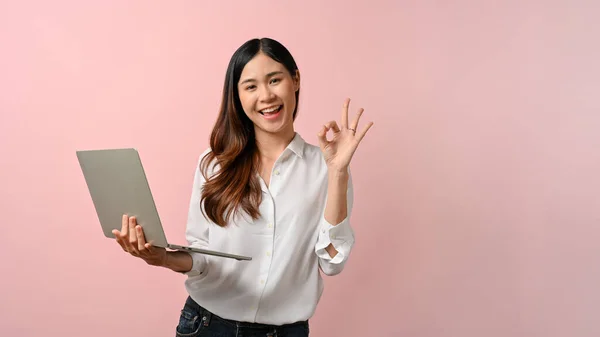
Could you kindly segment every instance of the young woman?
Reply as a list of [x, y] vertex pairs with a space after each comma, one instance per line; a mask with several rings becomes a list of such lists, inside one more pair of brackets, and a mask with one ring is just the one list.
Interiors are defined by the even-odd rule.
[[142, 230], [133, 217], [123, 216], [122, 230], [114, 232], [117, 241], [125, 251], [155, 266], [161, 266], [188, 275], [185, 286], [189, 295], [182, 310], [176, 330], [176, 336], [309, 336], [308, 320], [313, 314], [323, 291], [323, 283], [319, 270], [328, 276], [341, 273], [354, 244], [354, 234], [349, 222], [353, 200], [353, 192], [349, 164], [360, 142], [373, 123], [357, 129], [362, 109], [349, 121], [348, 116], [349, 99], [344, 102], [339, 126], [335, 121], [326, 122], [318, 132], [319, 147], [306, 143], [294, 129], [300, 90], [300, 72], [288, 49], [275, 40], [264, 38], [247, 41], [233, 54], [226, 73], [221, 109], [210, 139], [210, 148], [200, 155], [193, 185], [186, 234], [190, 246], [215, 250], [253, 257], [250, 262], [186, 252], [173, 252], [146, 244]]

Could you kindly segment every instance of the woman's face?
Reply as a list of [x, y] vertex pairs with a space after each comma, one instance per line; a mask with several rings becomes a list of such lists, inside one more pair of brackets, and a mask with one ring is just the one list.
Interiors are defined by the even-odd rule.
[[245, 113], [255, 125], [255, 131], [275, 134], [293, 132], [293, 113], [297, 103], [295, 96], [296, 91], [299, 90], [299, 73], [292, 77], [284, 65], [259, 52], [251, 61], [246, 64], [241, 74], [238, 86], [239, 98]]

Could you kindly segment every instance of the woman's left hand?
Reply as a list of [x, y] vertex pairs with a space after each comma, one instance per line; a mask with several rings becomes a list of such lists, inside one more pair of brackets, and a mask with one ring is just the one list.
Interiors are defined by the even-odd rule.
[[[319, 139], [320, 146], [329, 169], [338, 172], [346, 172], [352, 158], [359, 144], [373, 124], [371, 121], [359, 131], [357, 129], [359, 121], [364, 109], [359, 109], [356, 115], [350, 124], [348, 124], [348, 111], [350, 99], [346, 99], [342, 109], [342, 116], [340, 126], [334, 121], [330, 121], [323, 126], [317, 135]], [[327, 140], [327, 134], [330, 130], [334, 133], [331, 140]]]

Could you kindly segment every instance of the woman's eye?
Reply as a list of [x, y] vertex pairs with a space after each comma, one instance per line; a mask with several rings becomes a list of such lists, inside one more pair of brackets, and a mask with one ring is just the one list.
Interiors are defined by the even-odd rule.
[[271, 83], [276, 83], [280, 81], [280, 79], [276, 78], [274, 79], [273, 80], [272, 78]]
[[255, 87], [255, 85], [251, 85], [247, 87], [246, 86], [246, 90], [253, 90]]

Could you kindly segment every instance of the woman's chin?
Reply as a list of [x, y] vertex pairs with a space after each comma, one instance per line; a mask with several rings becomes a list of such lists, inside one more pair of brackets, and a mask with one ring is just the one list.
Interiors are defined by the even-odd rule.
[[266, 125], [258, 125], [257, 131], [261, 131], [267, 134], [274, 135], [285, 135], [288, 133], [293, 133], [293, 127], [292, 123], [277, 123], [277, 125], [271, 124], [273, 123], [269, 123]]

